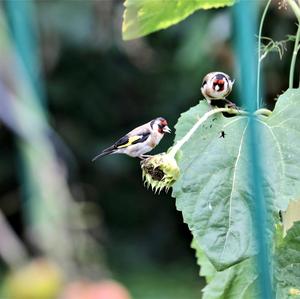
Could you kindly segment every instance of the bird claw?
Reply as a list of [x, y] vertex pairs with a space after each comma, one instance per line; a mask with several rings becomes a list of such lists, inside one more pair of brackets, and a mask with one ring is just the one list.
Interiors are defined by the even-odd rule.
[[137, 156], [142, 160], [143, 160], [147, 158], [151, 157], [151, 155], [139, 155], [141, 156]]
[[240, 108], [234, 103], [229, 100], [225, 99], [228, 104], [225, 106], [228, 108], [237, 109], [235, 110], [240, 110]]

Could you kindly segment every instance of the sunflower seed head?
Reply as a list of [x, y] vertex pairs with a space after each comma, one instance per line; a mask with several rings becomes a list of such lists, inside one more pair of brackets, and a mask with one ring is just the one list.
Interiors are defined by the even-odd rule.
[[154, 192], [159, 194], [163, 189], [167, 192], [177, 179], [179, 177], [180, 171], [176, 161], [174, 157], [166, 153], [162, 153], [150, 157], [146, 159], [141, 162], [142, 176], [144, 181], [144, 185], [148, 187], [147, 188], [151, 187]]

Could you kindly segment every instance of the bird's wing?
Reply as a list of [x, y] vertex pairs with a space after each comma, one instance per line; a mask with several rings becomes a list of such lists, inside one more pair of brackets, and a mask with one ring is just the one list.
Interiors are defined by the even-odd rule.
[[130, 136], [141, 135], [147, 134], [151, 132], [151, 129], [150, 122], [147, 123], [137, 127], [131, 131], [126, 135]]
[[114, 145], [115, 148], [118, 149], [125, 148], [131, 145], [144, 142], [146, 140], [147, 140], [150, 135], [150, 132], [148, 131], [143, 131], [145, 132], [140, 132], [140, 134], [132, 135], [126, 135], [119, 139]]

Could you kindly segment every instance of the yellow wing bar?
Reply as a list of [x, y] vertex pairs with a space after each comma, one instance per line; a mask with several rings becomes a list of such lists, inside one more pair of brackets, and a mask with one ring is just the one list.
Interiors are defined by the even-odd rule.
[[134, 142], [142, 138], [142, 136], [140, 136], [136, 135], [136, 136], [129, 137], [129, 138], [127, 143], [120, 146], [117, 147], [119, 148], [124, 148], [129, 146]]

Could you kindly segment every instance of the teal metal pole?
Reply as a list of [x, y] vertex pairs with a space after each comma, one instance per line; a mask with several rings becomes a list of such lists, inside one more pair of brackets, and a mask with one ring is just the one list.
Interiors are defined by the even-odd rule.
[[261, 299], [269, 299], [274, 298], [271, 275], [272, 271], [272, 267], [269, 250], [271, 247], [269, 241], [270, 231], [270, 222], [267, 211], [268, 207], [264, 197], [263, 182], [264, 177], [261, 156], [260, 145], [262, 140], [257, 125], [256, 116], [252, 113], [258, 108], [256, 98], [256, 68], [258, 56], [256, 36], [257, 32], [257, 5], [260, 1], [252, 1], [242, 0], [234, 6], [234, 19], [236, 27], [236, 35], [238, 63], [240, 67], [240, 97], [244, 102], [246, 109], [250, 112], [248, 130], [248, 138], [249, 170], [249, 186], [251, 187], [252, 201], [252, 216], [258, 252], [257, 256], [258, 284]]
[[41, 77], [40, 53], [39, 52], [37, 24], [35, 7], [35, 3], [31, 0], [22, 1], [18, 0], [7, 0], [4, 2], [5, 6], [5, 10], [7, 18], [9, 24], [15, 47], [20, 58], [20, 63], [23, 67], [25, 73], [28, 78], [28, 82], [32, 83], [33, 91], [37, 93], [35, 98], [36, 102], [35, 104], [43, 106], [45, 101], [43, 81]]
[[[45, 99], [41, 77], [39, 49], [38, 44], [38, 35], [36, 23], [35, 4], [32, 0], [21, 1], [17, 0], [4, 0], [5, 15], [9, 26], [9, 30], [14, 49], [18, 60], [18, 65], [22, 70], [22, 75], [16, 80], [16, 84], [20, 84], [19, 80], [26, 80], [26, 84], [30, 89], [33, 96], [27, 96], [23, 95], [20, 99], [30, 106], [35, 108], [40, 117], [44, 120], [44, 134], [46, 134], [48, 130], [46, 119], [45, 107], [43, 99]], [[33, 218], [34, 211], [39, 207], [33, 199], [34, 188], [35, 184], [34, 179], [29, 175], [30, 161], [27, 160], [25, 152], [29, 148], [29, 144], [17, 141], [18, 153], [18, 172], [22, 183], [24, 218], [26, 222], [31, 223]], [[28, 134], [33, 134], [33, 132], [28, 132]]]

